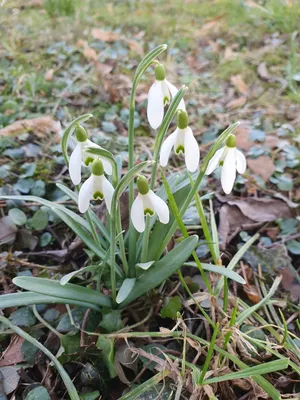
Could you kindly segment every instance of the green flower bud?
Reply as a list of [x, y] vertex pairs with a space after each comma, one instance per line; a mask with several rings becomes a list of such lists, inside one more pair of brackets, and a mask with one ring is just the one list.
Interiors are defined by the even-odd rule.
[[144, 176], [140, 175], [137, 179], [137, 188], [139, 193], [143, 195], [146, 195], [149, 191], [149, 187], [147, 178]]
[[100, 176], [104, 174], [104, 169], [102, 161], [99, 159], [95, 159], [97, 160], [93, 161], [91, 169], [92, 170], [92, 174], [96, 176]]
[[226, 142], [226, 146], [230, 148], [235, 148], [236, 146], [236, 139], [235, 135], [231, 134], [230, 134], [227, 139]]
[[177, 124], [178, 128], [182, 129], [186, 129], [188, 126], [188, 115], [185, 111], [181, 110], [179, 110], [177, 114]]
[[166, 74], [164, 66], [161, 64], [157, 64], [157, 66], [155, 68], [155, 79], [159, 81], [163, 81], [165, 78]]
[[80, 125], [76, 125], [76, 138], [78, 142], [84, 142], [86, 141], [88, 137], [85, 129]]

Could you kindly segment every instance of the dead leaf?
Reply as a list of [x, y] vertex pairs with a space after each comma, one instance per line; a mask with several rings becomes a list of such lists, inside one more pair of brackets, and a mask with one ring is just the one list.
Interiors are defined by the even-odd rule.
[[256, 174], [262, 177], [262, 179], [266, 182], [272, 175], [275, 170], [275, 166], [272, 159], [268, 156], [264, 155], [254, 159], [247, 158], [247, 162], [248, 166], [251, 171]]
[[142, 45], [136, 41], [134, 40], [126, 40], [127, 43], [130, 50], [135, 52], [140, 55], [142, 55], [144, 54], [144, 50]]
[[13, 392], [17, 387], [20, 379], [20, 377], [18, 373], [18, 369], [17, 367], [9, 366], [5, 366], [7, 367], [2, 367], [0, 370], [0, 384], [2, 380], [3, 382], [3, 387], [5, 394], [9, 394]]
[[271, 77], [268, 71], [267, 66], [265, 62], [261, 62], [258, 67], [257, 70], [259, 77], [263, 79], [264, 80], [270, 80]]
[[77, 45], [78, 47], [83, 48], [83, 54], [84, 56], [87, 60], [96, 61], [98, 57], [97, 58], [97, 53], [94, 49], [90, 47], [87, 41], [80, 39], [79, 41], [78, 39]]
[[[254, 142], [250, 140], [250, 136], [252, 129], [250, 122], [246, 120], [242, 120], [240, 124], [236, 129], [236, 133], [237, 147], [243, 150], [247, 151], [252, 147], [254, 146]], [[269, 134], [268, 133], [265, 137], [264, 143], [262, 145], [257, 143], [255, 145], [256, 147], [267, 146], [272, 149], [276, 147], [279, 140], [277, 136], [273, 136]]]
[[223, 20], [223, 15], [220, 15], [202, 25], [200, 29], [194, 33], [199, 37], [201, 38], [212, 34], [213, 33], [215, 34], [219, 32], [221, 28], [224, 24], [222, 18]]
[[241, 75], [231, 76], [231, 81], [236, 88], [241, 94], [246, 95], [248, 91], [248, 86], [244, 81]]
[[17, 227], [9, 216], [6, 216], [1, 219], [0, 220], [0, 244], [10, 244], [14, 242], [16, 237]]
[[247, 284], [245, 285], [243, 285], [243, 289], [249, 299], [255, 304], [260, 303], [258, 302], [262, 299], [260, 297], [257, 289], [256, 286]]
[[50, 69], [47, 71], [46, 72], [44, 77], [46, 81], [52, 81], [53, 79], [54, 73], [54, 69]]
[[13, 335], [11, 338], [10, 344], [9, 345], [2, 355], [2, 359], [0, 361], [0, 367], [3, 367], [11, 365], [15, 365], [19, 363], [24, 361], [24, 358], [22, 350], [22, 345], [24, 341], [24, 339], [17, 335]]
[[98, 62], [95, 63], [95, 68], [97, 72], [98, 72], [101, 77], [103, 77], [107, 75], [113, 70], [113, 66], [111, 65]]
[[279, 218], [287, 218], [291, 217], [291, 213], [287, 204], [283, 201], [270, 198], [249, 198], [243, 199], [224, 197], [217, 193], [216, 196], [220, 202], [227, 203], [220, 208], [220, 221], [218, 229], [223, 248], [225, 248], [227, 243], [229, 243], [240, 231], [250, 229], [257, 227], [262, 223], [273, 221]]
[[38, 136], [38, 137], [42, 137], [46, 134], [52, 133], [59, 134], [61, 131], [61, 125], [59, 121], [55, 121], [52, 116], [44, 116], [32, 119], [19, 120], [8, 126], [4, 128], [0, 129], [0, 136], [15, 136], [20, 134], [24, 132], [32, 132]]
[[101, 29], [93, 28], [91, 32], [92, 36], [96, 39], [98, 39], [105, 42], [112, 42], [116, 41], [120, 39], [120, 35], [116, 33], [111, 31], [106, 31]]
[[297, 282], [294, 275], [291, 270], [287, 265], [281, 272], [282, 279], [281, 283], [284, 289], [290, 294], [292, 301], [296, 302], [296, 301], [300, 300], [300, 286], [299, 282]]
[[246, 104], [247, 100], [248, 99], [244, 96], [234, 99], [227, 103], [226, 107], [230, 109], [234, 109], [242, 107]]
[[231, 47], [226, 47], [224, 52], [224, 56], [223, 57], [225, 61], [230, 61], [236, 59], [238, 55], [238, 53], [233, 51]]

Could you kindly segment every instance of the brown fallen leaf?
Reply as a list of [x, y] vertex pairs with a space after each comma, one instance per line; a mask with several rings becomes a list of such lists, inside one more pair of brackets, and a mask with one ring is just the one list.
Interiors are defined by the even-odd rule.
[[10, 217], [11, 216], [6, 216], [0, 219], [0, 244], [12, 244], [15, 240], [18, 229], [16, 225], [15, 225]]
[[261, 62], [258, 66], [257, 71], [260, 78], [267, 81], [271, 79], [271, 77], [268, 71], [267, 66], [265, 62]]
[[267, 198], [249, 198], [243, 199], [224, 197], [217, 193], [215, 194], [218, 200], [225, 204], [221, 207], [219, 216], [220, 220], [218, 229], [223, 248], [242, 230], [252, 229], [259, 226], [263, 223], [273, 221], [279, 218], [287, 218], [291, 217], [291, 213], [287, 204], [283, 201], [277, 199]]
[[84, 56], [87, 60], [96, 61], [97, 59], [97, 53], [94, 49], [90, 47], [87, 41], [80, 39], [77, 43], [77, 47], [82, 48], [83, 50], [82, 52]]
[[92, 29], [91, 33], [94, 38], [105, 42], [112, 42], [116, 41], [120, 39], [120, 35], [117, 33], [110, 31], [106, 31], [101, 29], [95, 28], [93, 29]]
[[272, 175], [275, 170], [275, 166], [272, 159], [268, 156], [264, 155], [254, 159], [252, 159], [248, 158], [247, 163], [250, 170], [254, 173], [262, 177], [262, 179], [266, 182]]
[[252, 129], [252, 128], [249, 121], [247, 120], [241, 120], [240, 123], [235, 132], [236, 132], [237, 147], [243, 150], [247, 151], [252, 147], [255, 145], [257, 147], [267, 146], [271, 148], [275, 148], [279, 140], [277, 136], [272, 136], [271, 134], [267, 134], [263, 143], [263, 144], [254, 143], [254, 142], [250, 140], [250, 136]]
[[281, 283], [284, 289], [290, 294], [292, 301], [296, 302], [296, 301], [300, 300], [300, 286], [299, 282], [297, 282], [294, 275], [291, 270], [291, 269], [287, 266], [281, 271], [282, 279]]
[[59, 134], [61, 130], [61, 125], [59, 121], [55, 121], [52, 116], [43, 116], [37, 118], [31, 119], [19, 120], [8, 126], [4, 128], [0, 129], [0, 136], [16, 136], [24, 132], [32, 132], [39, 137], [43, 137], [44, 135], [52, 132], [56, 134]]
[[227, 103], [226, 107], [230, 109], [234, 109], [242, 107], [246, 104], [247, 100], [248, 99], [244, 96], [234, 99]]
[[142, 45], [136, 41], [134, 40], [126, 40], [128, 46], [130, 50], [135, 52], [140, 55], [142, 55], [144, 54], [144, 50]]
[[45, 73], [44, 77], [46, 81], [52, 81], [53, 79], [54, 74], [55, 70], [54, 69], [50, 69]]
[[232, 83], [241, 94], [246, 95], [247, 95], [248, 90], [248, 86], [244, 81], [241, 75], [236, 75], [231, 77], [231, 81]]
[[17, 335], [12, 335], [10, 343], [2, 355], [2, 359], [0, 361], [0, 367], [8, 366], [11, 365], [15, 365], [25, 360], [22, 351], [22, 345], [24, 341], [24, 339]]
[[97, 72], [98, 72], [101, 77], [103, 77], [107, 75], [113, 70], [113, 66], [111, 65], [98, 62], [95, 63], [95, 68]]
[[255, 304], [259, 303], [259, 302], [261, 299], [257, 289], [256, 286], [247, 284], [245, 285], [243, 285], [243, 289], [249, 299]]

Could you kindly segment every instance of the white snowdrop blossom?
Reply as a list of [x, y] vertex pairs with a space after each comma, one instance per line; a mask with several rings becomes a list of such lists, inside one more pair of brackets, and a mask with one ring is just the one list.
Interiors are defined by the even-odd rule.
[[149, 188], [147, 180], [144, 176], [139, 176], [137, 180], [137, 184], [138, 194], [132, 205], [131, 212], [131, 218], [133, 225], [138, 232], [144, 232], [145, 228], [145, 216], [148, 215], [152, 216], [156, 213], [160, 222], [166, 225], [169, 221], [169, 209], [166, 203]]
[[230, 135], [227, 139], [226, 144], [223, 148], [219, 149], [210, 160], [207, 167], [206, 171], [206, 175], [210, 174], [220, 165], [222, 169], [221, 174], [221, 184], [223, 189], [226, 194], [228, 194], [232, 191], [234, 183], [236, 176], [236, 171], [241, 174], [245, 173], [247, 164], [246, 163], [246, 159], [242, 152], [236, 149], [236, 139], [234, 135]]
[[103, 157], [103, 158], [90, 153], [85, 150], [89, 147], [102, 148], [88, 139], [87, 134], [84, 128], [79, 125], [76, 128], [76, 138], [77, 144], [70, 157], [69, 164], [69, 171], [71, 179], [74, 185], [78, 185], [81, 181], [81, 166], [87, 166], [91, 163], [97, 158], [100, 158], [103, 164], [105, 173], [111, 176], [112, 172], [112, 167], [109, 161]]
[[114, 189], [112, 185], [104, 175], [104, 165], [100, 159], [96, 159], [93, 163], [91, 168], [92, 172], [91, 176], [83, 183], [79, 192], [78, 201], [78, 207], [80, 212], [84, 213], [88, 210], [91, 200], [104, 200], [109, 213], [111, 209], [111, 203], [114, 191]]
[[197, 170], [199, 164], [200, 156], [200, 152], [198, 144], [195, 138], [191, 129], [188, 125], [188, 116], [185, 111], [179, 110], [177, 116], [177, 129], [166, 139], [162, 145], [160, 155], [160, 165], [163, 167], [167, 166], [170, 155], [173, 147], [174, 148], [175, 154], [179, 155], [180, 153], [184, 154], [185, 162], [188, 171], [193, 172]]
[[[178, 89], [165, 78], [165, 69], [162, 64], [158, 64], [155, 68], [155, 81], [151, 87], [148, 94], [148, 99], [147, 114], [148, 120], [150, 124], [153, 129], [157, 129], [161, 124], [163, 120], [164, 114], [164, 107], [170, 103], [171, 99], [175, 96], [178, 91]], [[179, 104], [178, 109], [181, 109], [185, 111], [185, 104], [183, 98]]]

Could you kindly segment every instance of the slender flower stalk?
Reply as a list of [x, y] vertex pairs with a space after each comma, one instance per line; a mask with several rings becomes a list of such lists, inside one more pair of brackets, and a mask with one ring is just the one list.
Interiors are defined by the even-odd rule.
[[[166, 74], [164, 66], [162, 64], [158, 63], [155, 68], [155, 81], [151, 87], [148, 94], [148, 99], [147, 114], [148, 120], [152, 128], [155, 129], [159, 128], [163, 120], [164, 114], [164, 107], [170, 103], [171, 99], [175, 96], [178, 91], [178, 89], [166, 79]], [[185, 104], [183, 99], [179, 104], [178, 108], [185, 111]]]
[[111, 175], [112, 173], [112, 167], [109, 161], [103, 157], [96, 156], [90, 153], [86, 149], [89, 147], [100, 148], [102, 147], [98, 145], [89, 140], [85, 129], [81, 126], [77, 124], [75, 133], [77, 144], [70, 157], [69, 164], [69, 170], [71, 179], [74, 185], [78, 185], [81, 181], [81, 169], [82, 165], [87, 166], [91, 163], [97, 158], [101, 159], [106, 174]]
[[191, 129], [188, 125], [188, 115], [184, 110], [179, 110], [177, 114], [177, 128], [164, 142], [161, 148], [160, 157], [160, 165], [163, 167], [167, 166], [171, 152], [173, 147], [176, 155], [183, 154], [185, 159], [185, 163], [187, 168], [189, 172], [195, 172], [199, 166], [200, 154], [199, 147]]
[[210, 175], [214, 170], [220, 166], [222, 168], [221, 175], [221, 181], [222, 187], [225, 193], [228, 194], [232, 191], [234, 183], [236, 176], [236, 171], [241, 174], [244, 174], [246, 170], [246, 159], [242, 152], [236, 149], [236, 138], [234, 134], [230, 134], [226, 141], [226, 145], [222, 148], [218, 150], [215, 154], [210, 160], [208, 166], [206, 170], [206, 175]]
[[139, 233], [144, 232], [145, 228], [145, 216], [147, 215], [152, 216], [156, 213], [160, 222], [166, 225], [169, 221], [169, 211], [168, 207], [164, 201], [151, 190], [150, 191], [147, 179], [143, 176], [139, 176], [137, 180], [137, 184], [138, 194], [132, 206], [131, 211], [131, 219], [133, 224], [135, 228]]

